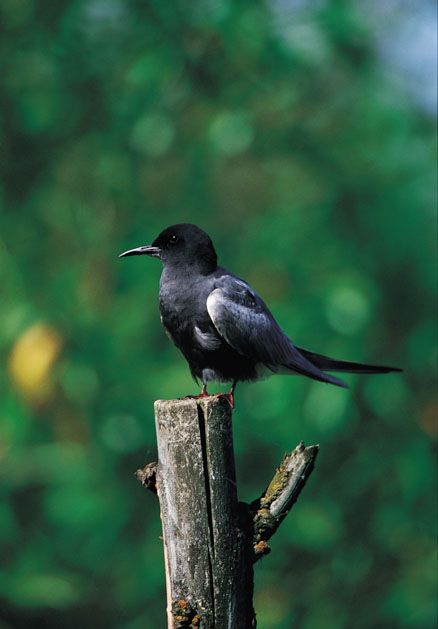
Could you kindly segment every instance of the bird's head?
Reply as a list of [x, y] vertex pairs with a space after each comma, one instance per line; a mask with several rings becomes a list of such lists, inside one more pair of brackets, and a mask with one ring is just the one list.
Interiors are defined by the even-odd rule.
[[211, 239], [205, 232], [193, 224], [181, 223], [169, 227], [162, 231], [152, 244], [135, 248], [122, 253], [119, 257], [144, 254], [159, 258], [165, 267], [171, 267], [188, 272], [193, 269], [203, 274], [207, 274], [214, 271], [217, 265], [217, 256]]

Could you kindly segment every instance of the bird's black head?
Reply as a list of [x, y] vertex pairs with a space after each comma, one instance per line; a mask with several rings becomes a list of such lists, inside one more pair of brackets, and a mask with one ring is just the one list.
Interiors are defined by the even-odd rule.
[[181, 223], [169, 227], [162, 231], [152, 244], [140, 247], [125, 252], [118, 257], [146, 254], [161, 259], [165, 267], [186, 271], [195, 270], [203, 274], [212, 273], [217, 267], [217, 256], [211, 239], [205, 232], [193, 224]]

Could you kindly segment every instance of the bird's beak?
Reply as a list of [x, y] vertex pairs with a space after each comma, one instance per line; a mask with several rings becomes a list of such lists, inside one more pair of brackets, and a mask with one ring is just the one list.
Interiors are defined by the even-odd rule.
[[119, 258], [136, 255], [140, 255], [145, 254], [150, 256], [159, 258], [162, 250], [158, 247], [151, 245], [145, 245], [147, 246], [142, 246], [126, 251], [119, 255]]

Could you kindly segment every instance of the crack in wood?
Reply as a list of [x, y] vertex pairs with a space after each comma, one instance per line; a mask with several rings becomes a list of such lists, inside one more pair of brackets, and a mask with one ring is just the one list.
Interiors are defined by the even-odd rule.
[[211, 492], [210, 475], [210, 470], [209, 459], [207, 449], [206, 426], [205, 424], [206, 420], [202, 407], [197, 403], [199, 431], [202, 451], [203, 469], [208, 523], [210, 543], [208, 551], [210, 588], [211, 592], [213, 623], [213, 627], [215, 627], [215, 602], [214, 579], [214, 570], [215, 548]]

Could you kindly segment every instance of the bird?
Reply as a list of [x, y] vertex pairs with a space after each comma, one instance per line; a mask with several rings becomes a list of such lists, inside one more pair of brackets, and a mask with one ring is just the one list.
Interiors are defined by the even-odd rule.
[[396, 367], [373, 365], [336, 359], [296, 346], [279, 325], [263, 300], [247, 282], [218, 265], [216, 252], [211, 239], [205, 231], [193, 224], [180, 223], [165, 228], [151, 244], [131, 249], [120, 254], [120, 258], [139, 255], [145, 255], [160, 259], [163, 266], [159, 291], [159, 305], [161, 322], [168, 337], [182, 353], [188, 363], [193, 380], [203, 383], [199, 395], [186, 397], [198, 399], [209, 396], [207, 389], [209, 382], [232, 383], [230, 392], [213, 394], [224, 396], [233, 409], [236, 384], [241, 381], [252, 382], [277, 374], [300, 375], [325, 383], [348, 388], [344, 381], [326, 372], [340, 372], [366, 374], [379, 374], [402, 370]]

